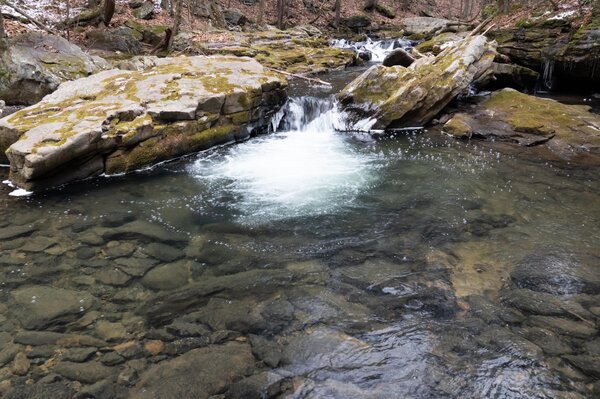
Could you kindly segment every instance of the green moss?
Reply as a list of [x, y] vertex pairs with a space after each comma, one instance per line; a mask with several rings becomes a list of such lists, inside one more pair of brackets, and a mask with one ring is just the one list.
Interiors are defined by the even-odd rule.
[[472, 129], [468, 122], [467, 116], [463, 114], [455, 114], [443, 127], [443, 131], [446, 133], [458, 138], [469, 138], [472, 132]]

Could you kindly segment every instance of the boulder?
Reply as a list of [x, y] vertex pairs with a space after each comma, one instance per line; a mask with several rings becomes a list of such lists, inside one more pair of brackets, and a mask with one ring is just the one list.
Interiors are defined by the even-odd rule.
[[415, 60], [407, 51], [402, 48], [396, 48], [385, 57], [382, 64], [387, 67], [396, 66], [394, 65], [399, 65], [403, 67], [409, 67]]
[[354, 32], [358, 33], [363, 31], [371, 25], [371, 21], [368, 16], [362, 15], [355, 15], [350, 17], [341, 19], [340, 24]]
[[122, 26], [115, 29], [100, 28], [89, 30], [85, 35], [86, 44], [92, 48], [109, 51], [118, 51], [129, 54], [140, 54], [142, 50], [140, 41], [142, 37], [136, 34], [137, 32], [126, 26]]
[[443, 127], [444, 132], [458, 138], [475, 138], [493, 141], [503, 141], [516, 143], [522, 146], [540, 146], [538, 153], [549, 160], [589, 165], [600, 165], [600, 115], [590, 112], [590, 107], [579, 105], [566, 105], [550, 99], [540, 98], [524, 94], [509, 88], [491, 94], [490, 98], [475, 106], [467, 113], [456, 113]]
[[245, 15], [238, 10], [234, 9], [228, 9], [223, 12], [223, 17], [224, 15], [225, 20], [229, 25], [236, 26], [241, 26], [245, 25], [248, 21], [248, 20]]
[[109, 63], [98, 57], [93, 57], [85, 53], [77, 46], [60, 37], [44, 33], [30, 32], [10, 39], [10, 50], [3, 54], [0, 60], [0, 99], [4, 100], [8, 105], [29, 105], [38, 102], [46, 95], [57, 89], [60, 83], [88, 76], [96, 72], [109, 68]]
[[0, 140], [11, 164], [10, 179], [21, 188], [34, 189], [52, 186], [104, 173], [110, 174], [128, 172], [154, 163], [247, 137], [253, 132], [266, 129], [269, 119], [285, 100], [285, 81], [281, 75], [267, 71], [256, 61], [246, 58], [196, 56], [198, 57], [154, 58], [146, 66], [155, 65], [148, 70], [136, 71], [113, 70], [105, 71], [77, 81], [64, 83], [55, 93], [46, 97], [39, 103], [0, 120]]
[[152, 1], [146, 1], [138, 7], [133, 10], [133, 14], [136, 18], [141, 19], [150, 19], [153, 17], [154, 9], [154, 5]]
[[415, 49], [423, 53], [432, 53], [435, 55], [437, 55], [447, 47], [463, 39], [467, 36], [466, 32], [457, 33], [449, 32], [444, 32], [428, 40], [422, 42], [415, 46]]
[[474, 36], [465, 39], [446, 49], [436, 57], [427, 57], [419, 59], [407, 68], [400, 66], [386, 67], [382, 65], [373, 66], [344, 88], [337, 97], [351, 117], [358, 118], [367, 116], [376, 119], [372, 127], [380, 129], [409, 126], [423, 126], [436, 116], [451, 100], [468, 88], [471, 83], [486, 72], [491, 66], [494, 56], [494, 45], [481, 36]]
[[402, 20], [400, 25], [406, 36], [413, 36], [421, 38], [425, 37], [429, 37], [439, 33], [450, 25], [452, 21], [446, 19], [427, 17], [409, 17]]

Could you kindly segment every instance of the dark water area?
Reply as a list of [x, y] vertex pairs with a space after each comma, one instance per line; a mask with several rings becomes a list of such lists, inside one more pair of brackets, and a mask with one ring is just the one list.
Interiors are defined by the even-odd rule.
[[[293, 81], [289, 91], [294, 96], [277, 132], [124, 176], [94, 179], [29, 197], [9, 198], [10, 187], [0, 187], [0, 378], [6, 397], [73, 397], [78, 389], [97, 392], [91, 397], [346, 398], [582, 398], [599, 396], [600, 358], [600, 185], [598, 169], [561, 168], [490, 143], [462, 142], [445, 137], [436, 130], [384, 140], [335, 132], [340, 115], [328, 99], [360, 69], [330, 74], [333, 90]], [[14, 373], [19, 356], [30, 361], [26, 371]]]

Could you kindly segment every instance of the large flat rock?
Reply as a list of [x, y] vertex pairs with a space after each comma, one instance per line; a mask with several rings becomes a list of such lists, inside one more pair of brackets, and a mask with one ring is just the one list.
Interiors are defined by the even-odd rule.
[[126, 172], [179, 156], [245, 137], [254, 131], [266, 128], [270, 117], [285, 100], [285, 81], [280, 75], [266, 71], [257, 61], [242, 57], [197, 57], [157, 58], [153, 57], [145, 60], [142, 70], [114, 70], [104, 71], [86, 78], [62, 84], [57, 91], [47, 96], [39, 103], [0, 120], [0, 151], [5, 152], [11, 166], [10, 178], [16, 185], [28, 189], [42, 188], [105, 173], [110, 174]]

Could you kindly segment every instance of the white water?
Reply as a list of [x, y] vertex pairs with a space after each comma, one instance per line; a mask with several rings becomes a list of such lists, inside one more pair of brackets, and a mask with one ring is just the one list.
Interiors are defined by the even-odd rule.
[[191, 166], [191, 174], [230, 193], [235, 199], [231, 205], [237, 213], [240, 222], [248, 224], [258, 224], [287, 218], [332, 213], [351, 206], [359, 194], [365, 191], [376, 178], [376, 157], [350, 143], [352, 136], [334, 131], [344, 127], [344, 116], [331, 101], [312, 98], [291, 99], [285, 109], [285, 116], [281, 122], [282, 129], [276, 133], [254, 139], [242, 144], [228, 147], [207, 157], [203, 157]]
[[367, 52], [371, 54], [370, 62], [382, 62], [389, 53], [396, 48], [400, 47], [405, 49], [409, 49], [412, 46], [410, 41], [404, 39], [386, 40], [373, 40], [368, 37], [366, 41], [356, 42], [343, 39], [333, 40], [330, 44], [334, 47], [351, 49], [359, 53], [363, 52]]

